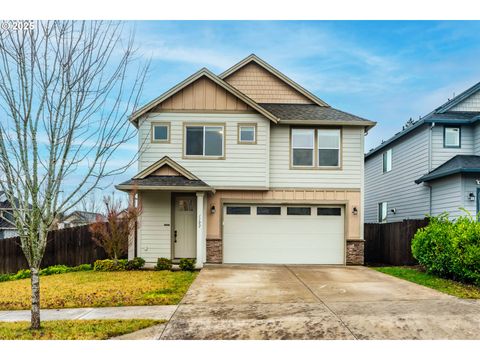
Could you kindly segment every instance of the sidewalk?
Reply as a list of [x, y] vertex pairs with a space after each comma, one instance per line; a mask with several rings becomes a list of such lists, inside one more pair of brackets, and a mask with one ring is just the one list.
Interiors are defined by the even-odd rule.
[[[113, 319], [144, 319], [169, 320], [179, 305], [162, 305], [160, 306], [136, 306], [114, 307], [92, 308], [51, 309], [45, 309], [41, 310], [41, 317], [42, 321], [55, 320], [90, 320]], [[18, 321], [30, 321], [30, 310], [13, 310], [11, 311], [0, 311], [0, 322], [5, 321], [11, 322]]]

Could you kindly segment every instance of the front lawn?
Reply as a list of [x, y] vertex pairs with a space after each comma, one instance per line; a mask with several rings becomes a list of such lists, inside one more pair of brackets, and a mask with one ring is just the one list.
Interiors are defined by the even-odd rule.
[[437, 276], [425, 273], [419, 269], [410, 267], [374, 267], [375, 270], [390, 275], [416, 283], [456, 297], [467, 299], [480, 299], [480, 287], [469, 285], [454, 281], [441, 278]]
[[[145, 271], [130, 271], [108, 272], [85, 271], [80, 272], [60, 274], [41, 277], [41, 308], [103, 307], [114, 306], [155, 305], [167, 305], [176, 304], [181, 300], [196, 276], [197, 272]], [[30, 308], [30, 279], [19, 280], [0, 283], [0, 310], [17, 310]]]
[[57, 321], [44, 321], [40, 330], [30, 330], [30, 322], [0, 322], [0, 340], [101, 340], [129, 333], [161, 323], [166, 321], [133, 319], [135, 320], [79, 320]]

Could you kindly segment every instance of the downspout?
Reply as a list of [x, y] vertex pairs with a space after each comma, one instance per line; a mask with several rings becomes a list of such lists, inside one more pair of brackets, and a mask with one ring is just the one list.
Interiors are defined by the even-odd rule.
[[[435, 122], [432, 122], [432, 123], [429, 129], [428, 159], [428, 174], [432, 169], [432, 158], [433, 148], [432, 133], [433, 129], [435, 126]], [[432, 188], [430, 184], [426, 183], [424, 184], [429, 187], [429, 214], [431, 217], [432, 213]]]

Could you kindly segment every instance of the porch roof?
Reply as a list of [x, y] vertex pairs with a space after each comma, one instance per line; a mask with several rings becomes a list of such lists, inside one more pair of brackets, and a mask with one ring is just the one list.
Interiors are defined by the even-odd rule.
[[430, 172], [416, 180], [415, 179], [415, 183], [419, 184], [422, 182], [426, 182], [434, 180], [445, 177], [450, 175], [462, 173], [480, 173], [480, 156], [472, 155], [457, 155], [452, 158]]
[[131, 190], [135, 189], [140, 190], [165, 190], [188, 191], [214, 191], [214, 189], [201, 180], [195, 179], [188, 179], [183, 176], [168, 176], [150, 175], [141, 179], [132, 179], [115, 186], [119, 190]]

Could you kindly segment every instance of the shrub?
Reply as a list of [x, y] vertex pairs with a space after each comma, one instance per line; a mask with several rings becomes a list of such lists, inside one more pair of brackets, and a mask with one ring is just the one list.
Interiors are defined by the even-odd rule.
[[480, 286], [480, 223], [468, 214], [453, 221], [448, 220], [448, 214], [444, 213], [436, 217], [430, 217], [429, 225], [424, 228], [417, 231], [412, 241], [412, 254], [426, 269], [429, 272], [443, 277], [461, 281], [474, 283]]
[[166, 258], [158, 258], [156, 268], [155, 266], [155, 270], [171, 270], [172, 268], [172, 262], [170, 259]]
[[184, 258], [180, 260], [179, 265], [180, 269], [183, 271], [194, 271], [195, 269], [195, 259]]
[[[56, 265], [45, 268], [39, 271], [39, 275], [44, 276], [67, 273], [71, 272], [88, 271], [92, 270], [92, 266], [89, 264], [82, 264], [75, 267], [69, 267], [65, 265]], [[0, 274], [0, 282], [15, 280], [25, 279], [30, 277], [30, 270], [26, 269], [22, 269], [15, 274]]]
[[107, 259], [103, 260], [96, 260], [94, 264], [94, 271], [121, 271], [126, 270], [126, 268], [128, 261], [124, 259], [119, 260], [115, 261], [110, 259]]
[[143, 258], [139, 257], [135, 257], [134, 259], [128, 261], [126, 267], [127, 270], [137, 270], [141, 269], [144, 265], [145, 264], [145, 260]]

